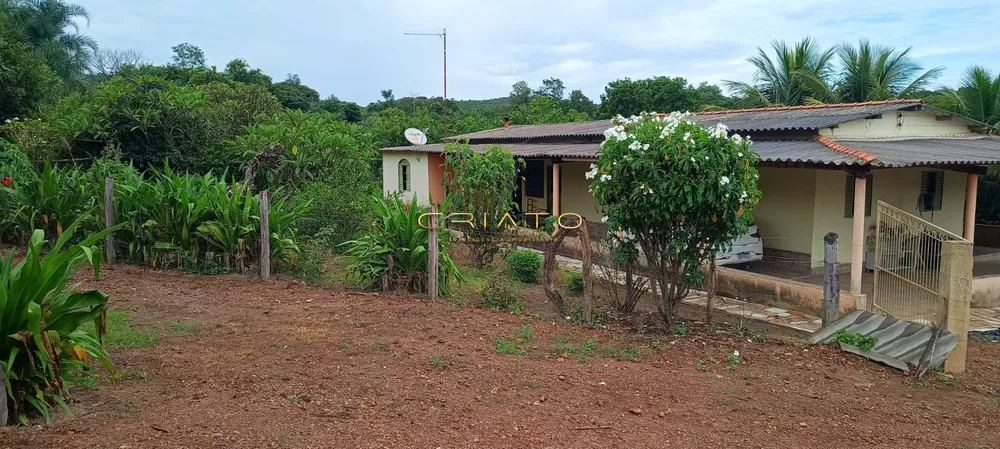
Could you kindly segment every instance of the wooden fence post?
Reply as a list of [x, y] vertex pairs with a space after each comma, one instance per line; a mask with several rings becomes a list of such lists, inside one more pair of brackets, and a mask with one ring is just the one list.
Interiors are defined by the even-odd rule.
[[706, 281], [707, 286], [706, 299], [706, 324], [711, 325], [713, 321], [714, 299], [716, 295], [716, 252], [712, 251], [710, 256], [708, 270], [708, 278]]
[[826, 326], [836, 321], [840, 318], [839, 308], [840, 296], [839, 266], [838, 257], [838, 241], [839, 237], [837, 233], [829, 232], [824, 238], [824, 258], [825, 268], [824, 285], [822, 326]]
[[264, 190], [260, 192], [260, 268], [260, 274], [262, 279], [269, 280], [271, 272], [270, 265], [270, 234], [268, 217], [269, 213], [269, 190]]
[[577, 231], [581, 243], [583, 259], [582, 264], [582, 274], [584, 283], [583, 300], [583, 318], [586, 323], [591, 323], [592, 319], [593, 300], [592, 261], [592, 250], [589, 235], [589, 230], [586, 220], [581, 218], [581, 223]]
[[[106, 176], [105, 181], [105, 220], [106, 230], [115, 225], [113, 200], [114, 182], [112, 178]], [[115, 263], [116, 257], [115, 243], [113, 233], [109, 233], [105, 239], [105, 261], [109, 264]]]
[[439, 286], [438, 288], [439, 274], [439, 245], [438, 241], [439, 237], [438, 222], [437, 214], [438, 208], [437, 204], [432, 204], [430, 208], [431, 215], [429, 216], [428, 243], [428, 274], [427, 286], [429, 295], [431, 300], [438, 300]]

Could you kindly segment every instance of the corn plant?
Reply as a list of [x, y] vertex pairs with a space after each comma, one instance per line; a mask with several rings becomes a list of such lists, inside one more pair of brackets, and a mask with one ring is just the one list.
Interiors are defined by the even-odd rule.
[[[66, 408], [65, 399], [67, 395], [64, 379], [70, 375], [92, 372], [94, 361], [114, 370], [103, 347], [103, 322], [108, 296], [96, 290], [77, 291], [77, 285], [68, 285], [69, 280], [84, 263], [92, 265], [96, 279], [102, 259], [97, 243], [113, 229], [93, 234], [77, 245], [66, 247], [79, 223], [75, 222], [64, 231], [46, 253], [46, 235], [42, 229], [35, 230], [28, 241], [26, 258], [15, 264], [13, 250], [0, 263], [0, 356], [0, 366], [4, 374], [4, 385], [14, 416], [22, 423], [27, 423], [29, 410], [33, 410], [49, 421], [49, 410], [56, 403]], [[81, 324], [94, 322], [97, 335], [81, 330]]]
[[[358, 283], [367, 287], [385, 290], [400, 288], [416, 292], [426, 291], [428, 234], [428, 230], [421, 226], [419, 218], [427, 210], [418, 206], [416, 199], [405, 205], [398, 197], [388, 201], [377, 197], [372, 201], [378, 220], [373, 231], [355, 240], [345, 242], [346, 253], [351, 261], [346, 268], [357, 279]], [[439, 241], [439, 257], [440, 269], [439, 288], [442, 294], [449, 294], [449, 280], [461, 281], [461, 277], [454, 263], [445, 250], [449, 243], [446, 232], [442, 232]]]

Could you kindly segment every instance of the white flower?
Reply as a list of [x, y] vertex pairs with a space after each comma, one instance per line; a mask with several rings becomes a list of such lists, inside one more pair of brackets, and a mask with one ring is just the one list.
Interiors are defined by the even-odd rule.
[[695, 158], [693, 157], [690, 158], [692, 162], [696, 162]]
[[11, 119], [7, 119], [6, 118], [5, 123], [8, 124], [12, 123], [12, 120]]
[[722, 176], [720, 180], [720, 185], [723, 186], [727, 185], [730, 181], [730, 179], [726, 176]]
[[709, 156], [706, 155], [705, 158], [705, 160], [709, 160]]
[[607, 216], [603, 216], [600, 221], [602, 222], [600, 223], [606, 223], [608, 219], [608, 217]]
[[722, 123], [718, 123], [714, 128], [709, 128], [710, 135], [714, 138], [726, 138], [728, 135], [728, 127]]
[[611, 180], [611, 176], [608, 174], [602, 174], [600, 178], [600, 181], [603, 182], [610, 180]]
[[738, 350], [735, 350], [733, 354], [734, 356], [739, 357], [739, 355], [740, 355]]
[[590, 166], [591, 170], [585, 173], [586, 180], [587, 179], [592, 179], [597, 175], [598, 171], [596, 165], [592, 164]]
[[748, 196], [747, 192], [745, 191], [743, 191], [739, 199], [739, 200], [741, 203], [745, 201]]
[[737, 156], [742, 158], [743, 157], [743, 153], [741, 152], [740, 151], [737, 155]]

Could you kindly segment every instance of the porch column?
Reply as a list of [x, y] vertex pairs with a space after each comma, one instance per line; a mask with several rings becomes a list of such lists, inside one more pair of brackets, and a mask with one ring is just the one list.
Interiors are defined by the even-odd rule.
[[558, 217], [561, 212], [561, 208], [560, 169], [560, 163], [553, 163], [552, 166], [553, 197], [552, 201], [553, 207], [552, 215]]
[[979, 175], [970, 173], [967, 177], [965, 212], [964, 223], [963, 238], [971, 242], [974, 241], [976, 209], [977, 202], [978, 184]]
[[855, 177], [853, 224], [852, 241], [852, 253], [850, 277], [851, 285], [851, 294], [860, 295], [862, 290], [862, 279], [865, 242], [864, 228], [867, 184], [867, 174], [861, 174]]

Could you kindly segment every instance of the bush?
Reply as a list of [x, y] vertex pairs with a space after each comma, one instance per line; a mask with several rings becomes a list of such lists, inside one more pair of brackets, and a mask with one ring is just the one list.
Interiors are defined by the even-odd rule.
[[[378, 219], [374, 229], [357, 239], [343, 243], [350, 262], [345, 269], [363, 286], [384, 291], [400, 289], [415, 292], [425, 292], [428, 264], [428, 230], [420, 226], [419, 217], [427, 211], [420, 207], [415, 200], [406, 205], [398, 198], [391, 200], [373, 197], [373, 209]], [[441, 232], [439, 240], [439, 292], [446, 295], [450, 293], [450, 280], [461, 281], [461, 275], [446, 250], [450, 243], [447, 232]]]
[[[65, 248], [76, 228], [75, 224], [68, 227], [47, 253], [44, 230], [35, 230], [29, 240], [26, 257], [15, 265], [13, 251], [0, 264], [0, 310], [4, 310], [0, 325], [0, 358], [0, 366], [4, 371], [4, 386], [9, 394], [8, 402], [15, 418], [22, 423], [27, 423], [29, 410], [33, 409], [49, 422], [49, 409], [56, 403], [66, 408], [67, 391], [64, 378], [93, 372], [91, 362], [99, 362], [112, 369], [101, 341], [100, 323], [106, 311], [108, 296], [96, 290], [78, 291], [75, 285], [66, 285], [84, 263], [92, 264], [96, 278], [101, 261], [101, 253], [97, 245], [108, 231], [92, 235], [78, 245]], [[99, 331], [93, 334], [80, 327], [91, 321]]]
[[584, 282], [583, 273], [575, 271], [566, 272], [567, 288], [568, 292], [573, 295], [577, 296], [581, 296], [584, 291]]
[[529, 250], [516, 250], [509, 253], [506, 258], [507, 268], [509, 274], [516, 279], [525, 283], [537, 283], [539, 279], [541, 270], [542, 260], [541, 255]]
[[482, 304], [495, 310], [503, 310], [515, 313], [520, 313], [523, 309], [524, 304], [517, 285], [505, 276], [494, 274], [489, 277], [485, 286], [482, 291], [483, 300]]
[[320, 240], [328, 246], [333, 247], [358, 236], [359, 232], [369, 227], [374, 219], [370, 202], [371, 193], [368, 189], [362, 190], [336, 188], [323, 181], [310, 182], [294, 193], [290, 201], [293, 205], [310, 204], [310, 210], [303, 214], [297, 222], [299, 233]]

